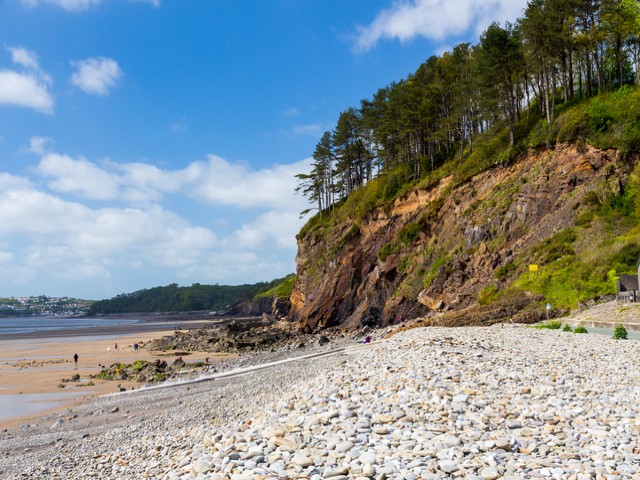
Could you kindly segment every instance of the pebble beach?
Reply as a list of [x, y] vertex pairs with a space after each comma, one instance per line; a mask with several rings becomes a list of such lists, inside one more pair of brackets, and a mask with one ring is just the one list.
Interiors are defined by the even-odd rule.
[[640, 341], [618, 341], [599, 335], [585, 335], [513, 325], [497, 325], [492, 327], [412, 329], [369, 345], [349, 345], [331, 355], [304, 359], [224, 379], [99, 398], [65, 411], [5, 430], [0, 436], [0, 479], [247, 479], [479, 479], [611, 479], [640, 477], [640, 366]]

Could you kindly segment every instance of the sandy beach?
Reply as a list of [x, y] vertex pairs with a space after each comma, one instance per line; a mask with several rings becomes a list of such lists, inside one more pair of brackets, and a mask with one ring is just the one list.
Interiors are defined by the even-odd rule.
[[[176, 356], [166, 352], [153, 352], [143, 348], [148, 341], [173, 333], [174, 322], [146, 322], [70, 330], [51, 331], [34, 334], [18, 334], [0, 340], [0, 429], [50, 411], [58, 411], [83, 402], [90, 398], [118, 391], [122, 388], [130, 389], [141, 387], [137, 383], [92, 379], [91, 375], [99, 373], [103, 366], [109, 366], [115, 363], [131, 363], [136, 360], [152, 361], [159, 359], [171, 362]], [[188, 363], [202, 361], [208, 356], [212, 362], [217, 358], [211, 354], [194, 352], [182, 358]], [[207, 320], [195, 320], [177, 324], [182, 329], [198, 328], [212, 322]], [[81, 377], [77, 382], [67, 381], [76, 373]], [[79, 355], [78, 364], [74, 363], [74, 354]], [[140, 348], [134, 349], [136, 342]]]

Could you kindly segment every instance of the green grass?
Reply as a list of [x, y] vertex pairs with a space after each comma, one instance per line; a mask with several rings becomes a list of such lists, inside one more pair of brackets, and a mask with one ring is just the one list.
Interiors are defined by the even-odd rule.
[[295, 283], [296, 278], [296, 274], [290, 274], [281, 282], [272, 288], [264, 292], [259, 293], [255, 298], [274, 298], [286, 298], [290, 297]]
[[478, 305], [486, 305], [492, 301], [496, 296], [499, 290], [498, 285], [490, 284], [478, 293]]
[[540, 324], [534, 325], [534, 328], [540, 329], [544, 329], [559, 330], [562, 326], [562, 322], [560, 321], [554, 320], [550, 320]]
[[623, 340], [628, 339], [628, 333], [624, 325], [618, 325], [614, 328], [613, 339], [619, 340]]

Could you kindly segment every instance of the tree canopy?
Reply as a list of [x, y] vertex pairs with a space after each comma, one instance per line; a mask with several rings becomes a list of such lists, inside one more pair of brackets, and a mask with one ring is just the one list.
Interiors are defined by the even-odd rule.
[[234, 286], [220, 285], [204, 285], [197, 283], [187, 287], [181, 287], [174, 283], [166, 286], [160, 286], [120, 295], [113, 298], [94, 302], [91, 306], [88, 315], [112, 313], [159, 312], [213, 310], [225, 309], [242, 300], [249, 300], [258, 295], [275, 288], [285, 281], [289, 281], [291, 276], [267, 282]]
[[311, 172], [299, 174], [299, 191], [313, 203], [320, 212], [328, 210], [376, 176], [402, 165], [408, 174], [407, 181], [416, 180], [449, 160], [470, 155], [478, 136], [500, 125], [508, 131], [510, 147], [514, 147], [517, 123], [523, 116], [540, 118], [550, 124], [555, 111], [562, 104], [590, 97], [628, 85], [640, 83], [640, 3], [636, 0], [530, 0], [521, 19], [512, 25], [494, 23], [481, 35], [479, 45], [460, 44], [442, 55], [429, 58], [405, 79], [379, 89], [371, 98], [362, 100], [359, 107], [350, 107], [341, 113], [333, 130], [324, 134], [316, 146]]

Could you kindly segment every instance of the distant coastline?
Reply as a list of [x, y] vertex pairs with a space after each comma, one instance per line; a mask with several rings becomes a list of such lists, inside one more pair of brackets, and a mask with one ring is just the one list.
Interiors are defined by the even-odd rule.
[[206, 317], [202, 315], [170, 314], [163, 315], [143, 314], [129, 314], [125, 315], [108, 315], [89, 317], [54, 317], [48, 316], [10, 317], [0, 318], [0, 340], [25, 339], [44, 339], [68, 337], [80, 337], [159, 332], [177, 328], [184, 329], [203, 327], [202, 320], [221, 321], [220, 317]]

